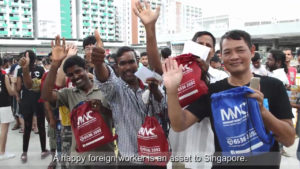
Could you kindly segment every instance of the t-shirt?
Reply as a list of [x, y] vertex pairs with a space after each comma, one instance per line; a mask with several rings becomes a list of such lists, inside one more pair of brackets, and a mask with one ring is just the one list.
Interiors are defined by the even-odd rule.
[[31, 77], [33, 82], [32, 87], [31, 89], [27, 89], [24, 85], [23, 76], [22, 68], [18, 69], [17, 77], [21, 77], [22, 81], [22, 85], [21, 90], [22, 88], [22, 94], [21, 96], [22, 100], [32, 101], [36, 102], [40, 97], [40, 90], [41, 80], [44, 73], [45, 72], [43, 68], [39, 66], [34, 66], [34, 67], [30, 72]]
[[287, 73], [288, 80], [290, 85], [295, 85], [297, 70], [295, 67], [290, 66], [288, 69], [288, 75]]
[[[254, 75], [261, 78], [260, 83], [260, 87], [261, 91], [264, 95], [264, 98], [268, 100], [269, 108], [270, 112], [278, 119], [289, 119], [293, 118], [293, 116], [290, 105], [286, 90], [282, 82], [277, 79], [269, 77]], [[228, 83], [228, 78], [225, 79], [209, 85], [209, 89], [210, 95], [206, 95], [202, 96], [197, 100], [190, 105], [187, 109], [192, 113], [199, 119], [201, 120], [205, 117], [209, 116], [212, 122], [211, 124], [214, 131], [215, 138], [215, 145], [216, 155], [220, 154], [222, 151], [218, 141], [214, 126], [211, 108], [211, 106], [206, 106], [211, 104], [210, 94], [216, 93], [233, 88], [238, 86], [233, 86]], [[237, 168], [250, 168], [257, 169], [262, 168], [262, 169], [270, 167], [271, 169], [279, 168], [281, 158], [280, 156], [278, 143], [276, 140], [270, 151], [271, 153], [265, 153], [261, 155], [256, 156], [252, 156], [248, 158], [248, 162], [240, 163], [243, 165], [252, 164], [252, 166], [247, 166], [240, 167], [242, 166], [237, 166]], [[263, 165], [259, 166], [259, 164], [271, 164], [275, 166], [269, 166]], [[215, 163], [213, 168], [218, 168]], [[233, 166], [226, 166], [229, 168], [233, 168]], [[227, 167], [222, 166], [223, 169]], [[250, 86], [247, 83], [246, 86]], [[253, 165], [258, 165], [254, 167]]]
[[[106, 100], [105, 100], [103, 95], [99, 88], [95, 86], [93, 86], [93, 88], [87, 93], [75, 87], [71, 88], [64, 88], [58, 91], [57, 94], [57, 100], [56, 107], [63, 106], [64, 106], [68, 107], [70, 111], [71, 110], [79, 103], [83, 101], [95, 99], [97, 100], [101, 100], [102, 105], [107, 108], [108, 108], [108, 106]], [[74, 135], [72, 135], [71, 156], [84, 156], [86, 157], [90, 155], [97, 156], [103, 156], [105, 155], [110, 156], [114, 154], [114, 147], [112, 142], [101, 146], [88, 152], [78, 153], [77, 153], [75, 149], [76, 147], [76, 141]], [[112, 129], [112, 121], [111, 114], [106, 114], [102, 112], [101, 113], [101, 114], [104, 120], [109, 128]], [[87, 164], [92, 161], [87, 160], [86, 159], [85, 164]], [[94, 166], [98, 163], [93, 163]]]
[[5, 77], [6, 75], [4, 73], [0, 72], [0, 101], [1, 99], [0, 103], [0, 107], [6, 107], [11, 105], [11, 98], [8, 93], [5, 83]]

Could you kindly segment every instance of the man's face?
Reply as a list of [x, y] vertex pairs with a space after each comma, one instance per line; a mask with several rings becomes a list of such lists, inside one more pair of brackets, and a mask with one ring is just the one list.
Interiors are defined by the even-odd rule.
[[144, 65], [142, 66], [148, 67], [148, 57], [147, 56], [143, 56], [140, 58], [140, 62]]
[[133, 74], [137, 71], [138, 67], [135, 57], [134, 52], [132, 51], [127, 51], [129, 52], [124, 52], [122, 56], [118, 58], [117, 59], [117, 71], [119, 75], [125, 82], [130, 83], [134, 82], [136, 80], [136, 76]]
[[254, 47], [250, 50], [246, 43], [243, 39], [239, 40], [228, 39], [224, 39], [221, 45], [222, 45], [222, 49], [221, 54], [224, 65], [227, 71], [228, 71], [232, 74], [242, 74], [248, 71], [250, 71], [250, 64], [251, 58], [254, 54]]
[[267, 57], [266, 66], [267, 69], [271, 72], [274, 70], [278, 69], [277, 68], [275, 60], [272, 54], [270, 52]]
[[199, 36], [196, 41], [196, 43], [206, 46], [210, 48], [210, 51], [208, 56], [207, 61], [211, 61], [210, 60], [214, 55], [215, 51], [214, 49], [213, 40], [211, 36], [207, 35], [201, 35], [203, 36]]
[[210, 64], [210, 66], [216, 69], [220, 69], [221, 68], [221, 64], [222, 63], [218, 62], [211, 61]]
[[261, 64], [260, 59], [256, 61], [251, 62], [253, 63], [251, 64], [256, 68], [258, 68], [256, 69], [260, 68]]
[[282, 51], [285, 53], [286, 58], [286, 62], [290, 62], [293, 58], [292, 51], [290, 50], [286, 50]]
[[84, 50], [85, 52], [85, 60], [89, 63], [91, 63], [91, 59], [92, 49], [96, 46], [94, 44], [90, 44], [90, 45], [85, 46]]
[[71, 81], [77, 88], [82, 89], [83, 89], [85, 85], [86, 85], [89, 80], [87, 73], [84, 68], [77, 66], [79, 65], [74, 65], [74, 66], [67, 68], [66, 76], [70, 78]]

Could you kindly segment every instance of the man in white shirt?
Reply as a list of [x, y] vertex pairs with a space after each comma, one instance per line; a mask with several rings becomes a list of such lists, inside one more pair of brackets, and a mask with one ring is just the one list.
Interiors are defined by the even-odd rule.
[[251, 68], [250, 66], [252, 73], [263, 76], [268, 76], [268, 72], [263, 64], [262, 66], [261, 63], [261, 58], [259, 53], [255, 52], [255, 54], [253, 58], [251, 59], [252, 63]]
[[282, 51], [275, 49], [274, 49], [270, 51], [267, 58], [266, 67], [268, 70], [269, 72], [270, 70], [269, 76], [272, 77], [276, 78], [282, 81], [285, 86], [289, 86], [289, 82], [287, 77], [288, 69], [285, 61], [286, 61], [285, 55]]

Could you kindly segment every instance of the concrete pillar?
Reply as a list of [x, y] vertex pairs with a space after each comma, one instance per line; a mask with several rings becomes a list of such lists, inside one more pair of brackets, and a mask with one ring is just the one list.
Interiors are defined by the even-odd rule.
[[272, 45], [272, 49], [278, 49], [279, 45], [279, 39], [273, 39]]

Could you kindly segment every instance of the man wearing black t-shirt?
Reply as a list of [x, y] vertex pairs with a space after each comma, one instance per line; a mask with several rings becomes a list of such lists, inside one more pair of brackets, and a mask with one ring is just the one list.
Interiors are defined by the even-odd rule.
[[[167, 89], [168, 101], [168, 112], [172, 128], [176, 131], [183, 131], [193, 124], [208, 116], [214, 121], [212, 116], [210, 95], [219, 92], [239, 86], [248, 86], [252, 77], [254, 76], [251, 72], [250, 67], [251, 57], [254, 56], [255, 47], [252, 45], [250, 36], [246, 31], [234, 30], [226, 33], [222, 36], [220, 43], [221, 55], [226, 69], [230, 74], [231, 76], [225, 79], [209, 85], [209, 95], [202, 96], [197, 100], [188, 106], [187, 110], [182, 110], [179, 103], [177, 90], [182, 78], [182, 66], [178, 67], [176, 61], [168, 58], [166, 62], [163, 66], [164, 76], [164, 83]], [[293, 116], [291, 111], [291, 107], [284, 87], [281, 81], [268, 77], [260, 77], [260, 90], [252, 89], [256, 92], [247, 96], [249, 97], [257, 99], [265, 127], [268, 131], [272, 131], [276, 140], [270, 151], [257, 156], [246, 157], [246, 162], [235, 163], [225, 166], [224, 164], [220, 165], [214, 164], [213, 168], [269, 168], [279, 168], [280, 164], [280, 157], [278, 143], [279, 142], [288, 147], [294, 143], [295, 133], [292, 121]], [[215, 135], [215, 143], [216, 155], [222, 152], [219, 142], [226, 141], [224, 140], [219, 140], [216, 134]], [[269, 106], [269, 111], [263, 106], [263, 99], [267, 99]], [[214, 123], [211, 123], [214, 131], [215, 132]]]

